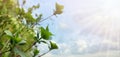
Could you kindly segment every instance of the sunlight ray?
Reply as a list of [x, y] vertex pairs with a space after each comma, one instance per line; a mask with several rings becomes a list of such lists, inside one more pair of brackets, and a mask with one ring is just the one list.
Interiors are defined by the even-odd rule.
[[[86, 18], [79, 19], [78, 23], [78, 25], [79, 23], [82, 28], [82, 32], [87, 34], [98, 35], [96, 36], [101, 36], [102, 40], [102, 42], [104, 43], [100, 44], [99, 49], [98, 51], [102, 51], [104, 47], [102, 44], [103, 44], [107, 45], [105, 46], [106, 52], [106, 57], [109, 57], [110, 53], [109, 52], [110, 50], [108, 49], [113, 49], [113, 51], [115, 47], [116, 48], [120, 50], [120, 4], [116, 2], [116, 1], [120, 2], [119, 0], [106, 0], [102, 8], [101, 7], [101, 11], [97, 10], [99, 11], [95, 13], [90, 15], [91, 16], [84, 17]], [[112, 44], [112, 48], [111, 46]]]

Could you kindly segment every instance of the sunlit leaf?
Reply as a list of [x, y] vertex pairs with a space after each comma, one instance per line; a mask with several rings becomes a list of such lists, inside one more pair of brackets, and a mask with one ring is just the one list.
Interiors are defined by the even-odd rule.
[[29, 13], [25, 13], [24, 17], [26, 18], [27, 23], [31, 23], [35, 22], [35, 20], [31, 13], [27, 12]]
[[7, 34], [7, 35], [12, 37], [14, 35], [8, 30], [3, 31]]
[[20, 57], [26, 57], [25, 53], [20, 50], [16, 48], [14, 48], [14, 52], [20, 55]]
[[56, 4], [56, 9], [54, 13], [54, 15], [63, 13], [63, 10], [64, 6], [57, 3]]
[[14, 40], [16, 44], [20, 42], [22, 39], [17, 37], [18, 38], [13, 38], [13, 40]]
[[21, 45], [25, 45], [26, 43], [26, 41], [24, 40], [21, 41], [17, 44]]

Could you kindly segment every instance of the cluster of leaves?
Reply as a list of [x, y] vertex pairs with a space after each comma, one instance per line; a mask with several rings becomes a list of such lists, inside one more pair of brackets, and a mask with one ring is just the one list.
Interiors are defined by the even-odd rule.
[[[27, 12], [23, 7], [19, 7], [21, 6], [18, 1], [19, 0], [0, 0], [0, 57], [33, 57], [38, 56], [40, 57], [47, 53], [44, 53], [40, 55], [37, 55], [40, 53], [40, 49], [39, 51], [37, 45], [38, 44], [44, 43], [48, 45], [49, 51], [56, 49], [58, 49], [58, 47], [55, 43], [51, 41], [51, 36], [53, 35], [49, 30], [48, 26], [45, 28], [41, 26], [38, 26], [39, 22], [43, 21], [41, 20], [46, 20], [46, 18], [44, 19], [40, 18], [42, 17], [42, 14], [36, 14], [36, 17], [34, 17], [32, 16], [32, 12], [36, 9], [40, 7], [38, 3], [38, 5], [33, 5], [32, 7], [28, 8]], [[56, 9], [52, 16], [54, 15], [61, 14], [62, 12], [63, 6], [56, 3]], [[26, 0], [23, 0], [23, 5], [25, 4]], [[48, 17], [47, 19], [49, 19]]]

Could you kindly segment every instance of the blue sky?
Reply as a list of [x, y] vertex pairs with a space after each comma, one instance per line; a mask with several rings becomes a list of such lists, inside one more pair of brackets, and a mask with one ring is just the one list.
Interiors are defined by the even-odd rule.
[[[47, 54], [43, 57], [120, 57], [120, 25], [119, 27], [120, 21], [120, 1], [118, 0], [48, 0], [35, 0], [37, 1], [32, 0], [28, 0], [27, 5], [26, 7], [30, 6], [33, 4], [41, 3], [40, 4], [40, 9], [36, 10], [35, 13], [43, 13], [43, 18], [52, 14], [55, 8], [54, 7], [56, 2], [58, 2], [60, 4], [64, 5], [64, 10], [63, 14], [59, 15], [56, 18], [55, 16], [50, 18], [51, 19], [44, 22], [40, 24], [44, 26], [45, 26], [49, 24], [50, 28], [50, 29], [53, 33], [54, 34], [53, 39], [59, 46], [59, 49], [53, 51], [48, 54]], [[46, 49], [42, 49], [43, 51]], [[41, 50], [41, 47], [40, 48]]]

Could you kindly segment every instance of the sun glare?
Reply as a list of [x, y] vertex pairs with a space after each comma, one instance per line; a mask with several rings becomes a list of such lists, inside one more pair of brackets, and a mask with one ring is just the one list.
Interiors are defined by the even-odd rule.
[[[105, 45], [106, 43], [113, 44], [118, 48], [120, 48], [119, 45], [120, 47], [120, 2], [119, 4], [120, 0], [103, 0], [104, 2], [104, 3], [101, 7], [99, 11], [98, 9], [98, 12], [94, 14], [89, 16], [90, 17], [85, 17], [84, 19], [80, 19], [79, 23], [81, 27], [82, 26], [83, 27], [82, 30], [84, 32], [88, 31], [87, 32], [87, 34], [91, 34], [99, 36], [102, 36], [102, 40], [103, 38]], [[109, 57], [109, 47], [110, 49], [109, 44], [107, 48], [108, 50], [106, 52], [106, 57]], [[101, 45], [99, 50], [101, 51], [102, 50], [102, 46]]]
[[99, 35], [105, 36], [105, 37], [109, 35], [110, 37], [107, 38], [115, 38], [120, 37], [120, 4], [118, 3], [117, 2], [117, 1], [120, 2], [119, 0], [105, 0], [104, 3], [104, 4], [100, 10], [98, 11], [100, 12], [95, 13], [95, 14], [88, 17], [84, 19], [82, 19], [78, 22], [84, 27], [83, 30], [86, 30], [86, 28], [90, 28], [87, 30], [90, 30], [90, 34], [91, 33]]

